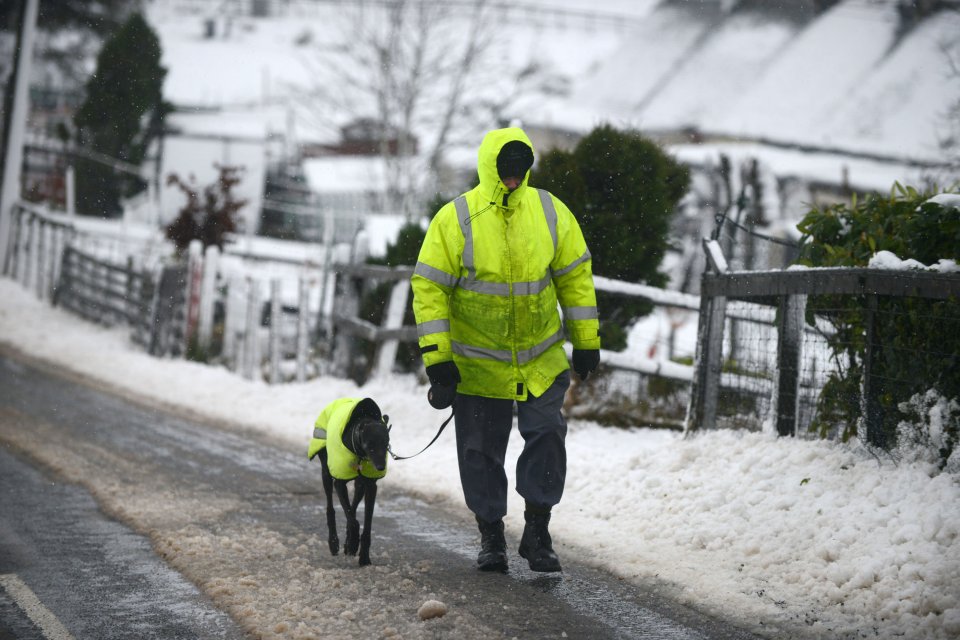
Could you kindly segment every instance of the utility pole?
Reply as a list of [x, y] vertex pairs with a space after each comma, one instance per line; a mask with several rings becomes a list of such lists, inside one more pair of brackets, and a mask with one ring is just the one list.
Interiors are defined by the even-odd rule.
[[6, 130], [2, 182], [0, 182], [0, 265], [5, 265], [9, 246], [12, 217], [12, 206], [20, 196], [22, 157], [27, 116], [29, 105], [29, 89], [30, 71], [33, 55], [39, 0], [23, 0], [25, 4], [22, 14], [23, 18], [19, 29], [13, 76], [11, 80], [13, 91], [12, 109], [5, 116], [5, 126]]

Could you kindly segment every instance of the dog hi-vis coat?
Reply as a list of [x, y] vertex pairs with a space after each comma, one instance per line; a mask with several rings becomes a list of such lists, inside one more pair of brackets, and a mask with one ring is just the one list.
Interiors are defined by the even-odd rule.
[[344, 445], [342, 438], [344, 430], [352, 417], [369, 416], [379, 419], [383, 418], [380, 409], [371, 398], [341, 398], [329, 403], [322, 411], [315, 423], [314, 430], [308, 449], [308, 459], [312, 460], [325, 447], [328, 452], [327, 464], [332, 477], [339, 480], [353, 480], [359, 475], [372, 479], [378, 479], [386, 476], [386, 468], [379, 472], [369, 460], [360, 458]]

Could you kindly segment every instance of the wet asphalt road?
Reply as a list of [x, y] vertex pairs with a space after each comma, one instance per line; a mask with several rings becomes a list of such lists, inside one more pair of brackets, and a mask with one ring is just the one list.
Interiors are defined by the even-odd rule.
[[[157, 557], [148, 539], [103, 514], [84, 488], [63, 482], [52, 470], [34, 468], [31, 453], [15, 430], [28, 429], [52, 447], [66, 446], [86, 452], [99, 472], [124, 487], [141, 482], [148, 493], [154, 487], [199, 488], [204, 496], [233, 497], [245, 507], [224, 517], [240, 522], [263, 524], [292, 539], [323, 524], [321, 492], [302, 455], [252, 434], [243, 434], [186, 419], [130, 401], [0, 350], [0, 575], [17, 575], [75, 638], [242, 638], [245, 632], [188, 581]], [[483, 574], [472, 568], [478, 539], [470, 520], [403, 494], [383, 482], [374, 522], [374, 562], [385, 556], [394, 564], [429, 562], [430, 570], [417, 577], [426, 592], [460, 594], [458, 605], [490, 629], [493, 636], [525, 638], [690, 638], [747, 639], [752, 635], [564, 557], [564, 574], [536, 574], [527, 570], [524, 561], [511, 549], [510, 574]], [[50, 637], [29, 620], [7, 591], [0, 588], [0, 639]]]
[[[0, 549], [0, 575], [16, 575], [76, 638], [120, 639], [139, 638], [164, 638], [175, 639], [243, 637], [240, 629], [191, 584], [155, 556], [148, 540], [102, 514], [89, 494], [79, 486], [63, 483], [0, 448]], [[0, 638], [39, 639], [46, 636], [22, 611], [22, 590], [0, 589]]]

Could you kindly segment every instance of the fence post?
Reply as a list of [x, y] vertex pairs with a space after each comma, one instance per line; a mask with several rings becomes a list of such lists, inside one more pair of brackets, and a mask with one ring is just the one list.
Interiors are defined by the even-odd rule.
[[135, 286], [134, 281], [135, 277], [134, 266], [134, 259], [132, 255], [128, 255], [126, 262], [125, 283], [125, 296], [124, 303], [128, 320], [132, 324], [136, 313], [137, 303], [137, 299], [135, 296]]
[[200, 353], [209, 355], [211, 343], [214, 307], [216, 296], [216, 282], [219, 265], [220, 249], [215, 245], [210, 245], [205, 249], [203, 263], [198, 314], [197, 339], [197, 346]]
[[52, 301], [57, 284], [58, 274], [58, 266], [60, 263], [60, 254], [62, 250], [62, 227], [51, 225], [49, 232], [49, 237], [47, 269], [46, 296]]
[[15, 207], [11, 209], [11, 220], [8, 241], [8, 245], [6, 248], [4, 261], [2, 266], [3, 270], [3, 275], [16, 279], [17, 275], [16, 270], [17, 265], [16, 254], [19, 244], [19, 240], [22, 212], [23, 211]]
[[61, 264], [59, 269], [57, 285], [53, 293], [51, 306], [59, 306], [63, 295], [69, 291], [72, 285], [71, 282], [71, 257], [74, 250], [71, 246], [66, 245], [61, 254]]
[[31, 224], [31, 219], [25, 211], [21, 210], [19, 218], [18, 228], [19, 230], [17, 243], [16, 262], [16, 277], [22, 286], [26, 286], [28, 275], [29, 262], [28, 261], [29, 247]]
[[35, 261], [36, 255], [37, 219], [35, 215], [31, 215], [26, 226], [27, 238], [24, 244], [24, 267], [21, 284], [24, 288], [29, 289], [32, 285], [36, 270]]
[[45, 237], [47, 229], [47, 222], [41, 218], [37, 218], [37, 238], [35, 246], [36, 250], [35, 263], [35, 275], [34, 284], [36, 296], [40, 300], [44, 300], [45, 283], [46, 275], [46, 259], [47, 243]]
[[72, 163], [65, 168], [65, 211], [68, 216], [73, 217], [76, 215], [76, 206], [75, 187], [76, 183], [75, 176], [75, 170]]
[[171, 355], [175, 357], [182, 354], [178, 351], [184, 344], [182, 331], [186, 320], [178, 316], [184, 312], [187, 274], [185, 266], [169, 264], [162, 267], [158, 280], [156, 296], [157, 301], [153, 313], [149, 354], [157, 356]]
[[[334, 289], [334, 305], [331, 315], [334, 321], [339, 317], [355, 318], [358, 312], [361, 295], [353, 274], [336, 271], [336, 277]], [[333, 361], [335, 375], [342, 377], [350, 377], [353, 372], [353, 359], [355, 338], [349, 331], [335, 330]]]
[[789, 295], [780, 297], [779, 315], [777, 324], [778, 336], [777, 358], [778, 366], [778, 379], [776, 389], [776, 429], [779, 436], [796, 435], [798, 420], [798, 408], [802, 337], [807, 295]]
[[[409, 297], [410, 287], [410, 280], [405, 278], [396, 283], [392, 289], [390, 298], [382, 326], [386, 328], [393, 329], [402, 327]], [[399, 341], [391, 338], [380, 343], [377, 353], [374, 375], [385, 376], [391, 373], [396, 357]]]
[[864, 362], [862, 407], [866, 432], [866, 442], [876, 446], [886, 448], [887, 444], [887, 436], [883, 428], [883, 410], [880, 402], [881, 386], [875, 372], [877, 360], [880, 354], [881, 348], [878, 338], [876, 318], [878, 307], [878, 297], [874, 295], [866, 295], [866, 334], [865, 338], [866, 346]]
[[184, 331], [184, 353], [191, 353], [191, 343], [196, 344], [197, 332], [201, 300], [201, 283], [203, 268], [203, 250], [202, 243], [198, 240], [192, 240], [188, 247], [188, 252], [186, 282], [186, 309]]
[[329, 207], [324, 217], [323, 234], [324, 258], [322, 267], [320, 299], [316, 333], [318, 339], [322, 331], [326, 331], [326, 336], [329, 341], [333, 331], [332, 315], [333, 310], [327, 315], [326, 310], [331, 276], [333, 280], [334, 298], [336, 294], [336, 272], [332, 271], [335, 235], [334, 234], [334, 219], [332, 211]]
[[298, 305], [297, 328], [296, 361], [296, 382], [304, 382], [306, 379], [306, 364], [308, 345], [309, 292], [307, 279], [305, 275], [301, 275], [298, 284]]
[[280, 279], [274, 277], [270, 284], [270, 316], [269, 339], [269, 357], [270, 365], [269, 380], [270, 384], [276, 384], [280, 382], [281, 337], [280, 333], [282, 308], [280, 291], [281, 285]]
[[[685, 432], [693, 429], [712, 429], [716, 427], [717, 402], [722, 364], [722, 350], [726, 302], [726, 297], [722, 296], [711, 297], [701, 294], [701, 299], [696, 350], [695, 375], [691, 391], [691, 398], [685, 425]], [[703, 244], [707, 258], [707, 272], [712, 271], [718, 275], [727, 272], [727, 263], [716, 240], [704, 240]]]
[[221, 356], [230, 370], [235, 371], [242, 367], [238, 358], [238, 352], [237, 337], [243, 324], [240, 312], [241, 301], [242, 281], [237, 276], [229, 279], [227, 286], [227, 293], [225, 303], [225, 310], [223, 344]]
[[141, 266], [140, 279], [140, 284], [137, 294], [137, 318], [135, 332], [139, 344], [149, 349], [151, 340], [153, 320], [156, 306], [159, 302], [156, 295], [158, 288], [159, 272], [151, 273]]
[[244, 355], [242, 372], [244, 377], [250, 380], [254, 379], [255, 371], [259, 364], [259, 341], [260, 305], [259, 282], [247, 277], [248, 292], [246, 322], [243, 350]]

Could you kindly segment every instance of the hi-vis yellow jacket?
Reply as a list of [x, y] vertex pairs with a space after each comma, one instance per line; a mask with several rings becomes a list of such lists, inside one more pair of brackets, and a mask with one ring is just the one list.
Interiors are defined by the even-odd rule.
[[567, 207], [550, 193], [528, 186], [529, 171], [519, 187], [510, 193], [497, 175], [496, 160], [503, 145], [515, 139], [533, 146], [520, 128], [505, 128], [487, 133], [478, 152], [479, 185], [441, 208], [428, 228], [411, 281], [420, 348], [425, 366], [453, 359], [461, 374], [460, 393], [486, 397], [525, 400], [529, 392], [539, 397], [569, 365], [563, 349], [564, 331], [558, 310], [558, 300], [565, 318], [567, 335], [576, 349], [599, 349], [598, 318], [590, 255], [578, 223]]
[[315, 423], [313, 435], [308, 446], [308, 459], [312, 460], [325, 447], [328, 451], [328, 467], [332, 477], [341, 480], [351, 480], [360, 475], [372, 479], [378, 479], [386, 476], [386, 468], [379, 472], [368, 459], [362, 459], [347, 448], [342, 441], [343, 432], [351, 417], [356, 413], [360, 415], [370, 415], [379, 419], [380, 415], [380, 408], [369, 398], [348, 398], [333, 400], [324, 408]]

